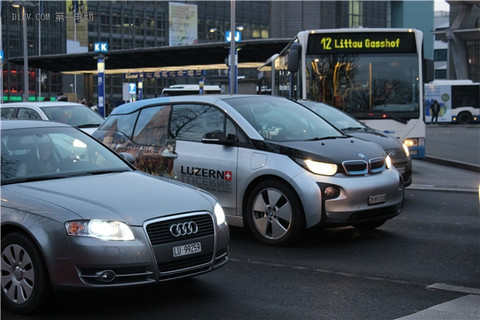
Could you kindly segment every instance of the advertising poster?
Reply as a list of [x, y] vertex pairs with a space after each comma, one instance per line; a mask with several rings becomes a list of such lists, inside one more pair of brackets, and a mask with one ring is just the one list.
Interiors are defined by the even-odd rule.
[[451, 91], [450, 86], [446, 86], [430, 84], [425, 84], [425, 117], [426, 123], [430, 123], [432, 114], [431, 111], [431, 106], [436, 99], [440, 105], [440, 110], [438, 116], [438, 122], [451, 122], [451, 112], [452, 102]]
[[198, 26], [197, 5], [169, 2], [169, 46], [176, 46], [197, 44], [198, 40]]
[[87, 0], [66, 0], [66, 16], [67, 30], [66, 28], [67, 36], [67, 53], [77, 53], [88, 52], [88, 27], [89, 17], [87, 4]]

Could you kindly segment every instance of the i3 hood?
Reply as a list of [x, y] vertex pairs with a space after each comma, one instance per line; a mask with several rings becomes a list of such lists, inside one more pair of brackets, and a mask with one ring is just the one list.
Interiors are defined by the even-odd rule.
[[386, 156], [384, 151], [380, 146], [375, 143], [353, 137], [341, 136], [339, 137], [325, 138], [317, 140], [305, 141], [272, 142], [262, 141], [256, 142], [258, 148], [268, 151], [287, 155], [294, 158], [309, 159], [317, 161], [322, 161], [340, 164], [344, 161], [353, 160], [378, 158]]

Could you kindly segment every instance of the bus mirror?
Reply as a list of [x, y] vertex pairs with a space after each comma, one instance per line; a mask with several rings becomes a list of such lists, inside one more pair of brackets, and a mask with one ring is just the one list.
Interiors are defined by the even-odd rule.
[[424, 83], [428, 83], [434, 80], [434, 64], [433, 60], [429, 59], [424, 59], [423, 64], [423, 81]]
[[298, 44], [294, 44], [290, 49], [288, 56], [288, 71], [292, 73], [296, 73], [298, 71], [300, 54], [301, 46]]

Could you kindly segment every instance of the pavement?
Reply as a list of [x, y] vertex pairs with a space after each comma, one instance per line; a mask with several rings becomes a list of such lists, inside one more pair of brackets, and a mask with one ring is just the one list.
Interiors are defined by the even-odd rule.
[[[410, 188], [422, 189], [422, 174], [415, 176], [415, 172], [424, 173], [429, 163], [435, 163], [446, 166], [446, 170], [455, 170], [456, 181], [446, 181], [448, 174], [442, 175], [436, 174], [435, 178], [430, 175], [426, 181], [444, 186], [450, 190], [455, 188], [459, 191], [470, 192], [478, 192], [480, 201], [480, 125], [468, 125], [464, 126], [447, 124], [440, 124], [436, 125], [427, 125], [426, 140], [426, 156], [424, 160], [413, 160], [414, 180]], [[465, 293], [465, 296], [432, 307], [397, 319], [396, 320], [480, 320], [480, 288], [472, 288], [458, 287], [441, 284], [435, 284], [427, 288], [431, 290], [446, 290]], [[431, 185], [424, 185], [426, 189], [431, 189]], [[461, 186], [458, 186], [458, 181], [462, 181]]]
[[408, 316], [396, 319], [397, 320], [468, 320], [476, 320], [480, 319], [480, 295], [475, 295], [471, 294], [451, 301], [446, 302]]
[[480, 124], [463, 125], [447, 124], [440, 124], [436, 125], [427, 125], [426, 132], [426, 155], [425, 160], [431, 162], [463, 169], [476, 172], [480, 172]]

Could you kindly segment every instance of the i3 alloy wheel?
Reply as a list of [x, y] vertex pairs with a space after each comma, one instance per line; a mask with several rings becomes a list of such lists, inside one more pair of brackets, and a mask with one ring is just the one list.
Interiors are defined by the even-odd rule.
[[1, 288], [2, 304], [11, 310], [20, 313], [28, 314], [36, 311], [43, 307], [48, 300], [51, 294], [51, 290], [48, 275], [42, 259], [35, 246], [29, 238], [19, 233], [11, 233], [2, 238], [1, 253]]
[[289, 244], [296, 240], [304, 227], [303, 211], [300, 205], [296, 193], [285, 183], [279, 180], [267, 180], [255, 186], [250, 194], [247, 206], [247, 218], [250, 229], [256, 238], [263, 243], [272, 245], [284, 245]]

